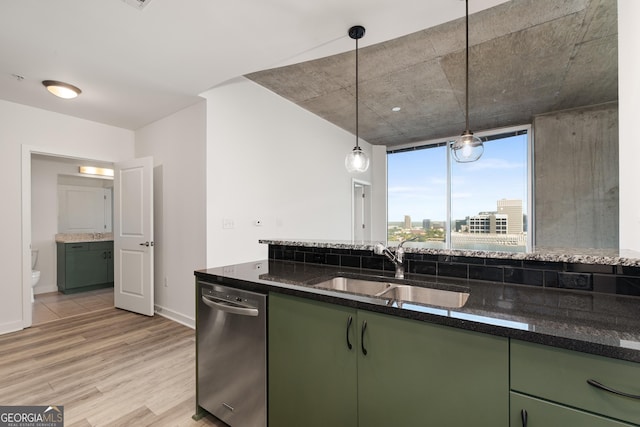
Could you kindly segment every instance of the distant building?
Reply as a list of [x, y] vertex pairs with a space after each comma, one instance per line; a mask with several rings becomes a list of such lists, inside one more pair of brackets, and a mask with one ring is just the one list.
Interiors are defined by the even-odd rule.
[[404, 218], [404, 228], [407, 229], [411, 229], [412, 227], [411, 217], [409, 215], [405, 215]]
[[524, 232], [523, 221], [523, 211], [522, 200], [514, 199], [502, 199], [497, 201], [497, 212], [500, 214], [506, 215], [508, 219], [507, 234], [518, 234]]
[[423, 225], [423, 229], [425, 230], [429, 230], [431, 227], [431, 220], [429, 219], [423, 219], [422, 223]]
[[507, 234], [508, 226], [508, 219], [507, 215], [490, 212], [482, 212], [477, 215], [471, 216], [467, 219], [468, 232], [475, 234]]

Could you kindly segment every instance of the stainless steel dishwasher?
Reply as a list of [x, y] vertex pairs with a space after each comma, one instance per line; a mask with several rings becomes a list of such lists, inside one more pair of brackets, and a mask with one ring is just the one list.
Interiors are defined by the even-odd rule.
[[266, 295], [231, 288], [205, 282], [198, 281], [197, 340], [197, 404], [232, 427], [259, 427], [267, 425], [266, 341]]

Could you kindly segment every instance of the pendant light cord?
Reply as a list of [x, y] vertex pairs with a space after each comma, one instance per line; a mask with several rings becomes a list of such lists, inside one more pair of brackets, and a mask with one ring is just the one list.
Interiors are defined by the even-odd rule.
[[466, 0], [466, 14], [465, 12], [466, 20], [466, 50], [465, 48], [466, 55], [465, 64], [466, 86], [465, 94], [466, 98], [466, 111], [466, 132], [469, 133], [469, 19], [468, 0]]
[[358, 78], [359, 74], [358, 63], [359, 63], [358, 58], [358, 38], [355, 39], [356, 45], [355, 57], [356, 65], [356, 83], [355, 87], [356, 93], [356, 147], [359, 148], [359, 134], [358, 136], [359, 128], [359, 97]]

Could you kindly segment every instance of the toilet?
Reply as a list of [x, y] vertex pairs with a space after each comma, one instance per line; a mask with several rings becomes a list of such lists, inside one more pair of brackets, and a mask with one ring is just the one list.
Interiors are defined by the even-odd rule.
[[36, 265], [38, 256], [38, 251], [39, 250], [35, 249], [31, 251], [32, 268], [31, 281], [31, 300], [32, 304], [35, 301], [34, 296], [34, 288], [40, 280], [40, 276], [41, 272], [37, 270], [35, 270]]

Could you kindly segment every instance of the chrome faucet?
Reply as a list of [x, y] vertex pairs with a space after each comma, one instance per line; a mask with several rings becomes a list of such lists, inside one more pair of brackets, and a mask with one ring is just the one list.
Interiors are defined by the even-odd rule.
[[404, 279], [404, 266], [403, 261], [405, 252], [403, 246], [404, 242], [416, 240], [417, 236], [410, 239], [404, 240], [401, 241], [396, 249], [395, 254], [390, 251], [383, 243], [377, 243], [374, 247], [374, 253], [378, 255], [385, 255], [388, 259], [394, 263], [396, 269], [395, 274], [395, 278]]

